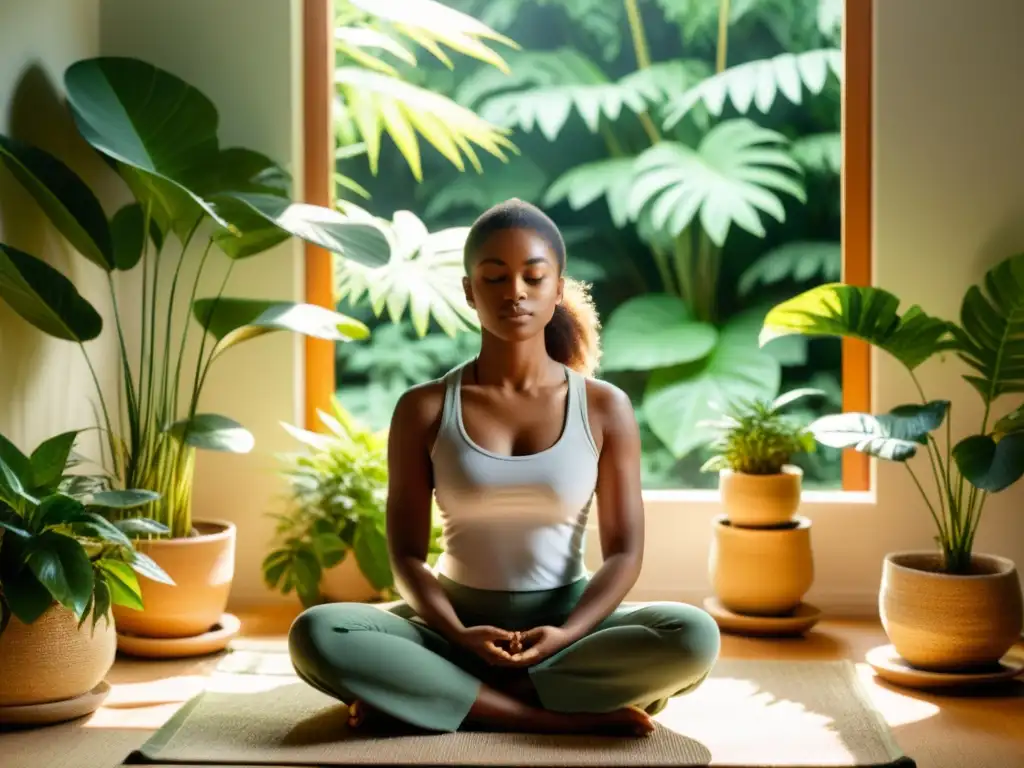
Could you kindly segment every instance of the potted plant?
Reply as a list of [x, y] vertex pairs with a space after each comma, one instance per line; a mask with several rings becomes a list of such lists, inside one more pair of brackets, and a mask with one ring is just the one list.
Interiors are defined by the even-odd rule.
[[[325, 601], [367, 602], [391, 599], [396, 596], [386, 539], [386, 504], [388, 484], [386, 433], [373, 431], [358, 422], [335, 400], [331, 414], [317, 412], [327, 433], [312, 432], [283, 423], [283, 427], [304, 445], [306, 450], [283, 456], [283, 474], [290, 486], [290, 510], [273, 516], [278, 520], [274, 548], [265, 558], [261, 567], [266, 585], [287, 595], [294, 590], [304, 607]], [[439, 553], [439, 529], [434, 525], [429, 548], [431, 559]]]
[[772, 527], [790, 523], [800, 504], [803, 471], [791, 462], [792, 456], [804, 452], [814, 452], [815, 440], [806, 428], [784, 413], [786, 407], [806, 396], [823, 393], [813, 389], [795, 389], [771, 401], [756, 399], [733, 404], [719, 421], [704, 423], [719, 433], [711, 446], [718, 452], [702, 465], [701, 472], [719, 472], [719, 488], [724, 509], [731, 524], [746, 527]]
[[[816, 287], [776, 306], [766, 316], [760, 339], [762, 344], [785, 333], [858, 338], [889, 354], [904, 366], [920, 397], [920, 402], [899, 406], [884, 414], [846, 413], [822, 417], [809, 426], [818, 442], [902, 464], [920, 493], [922, 511], [927, 510], [935, 526], [935, 550], [894, 552], [885, 555], [879, 598], [880, 619], [897, 653], [912, 666], [933, 671], [957, 671], [996, 664], [1020, 636], [1022, 621], [1022, 593], [1015, 563], [1003, 556], [974, 552], [975, 537], [988, 495], [1009, 489], [1024, 473], [1024, 420], [1021, 408], [1001, 405], [1006, 395], [1018, 396], [1024, 389], [1024, 253], [1001, 262], [985, 274], [984, 287], [972, 286], [964, 293], [959, 324], [931, 316], [915, 305], [900, 314], [900, 298], [882, 289], [835, 284]], [[983, 412], [978, 432], [953, 438], [950, 401], [929, 399], [916, 372], [925, 361], [940, 353], [953, 354], [970, 369], [962, 376], [981, 397]], [[912, 459], [923, 455], [923, 468], [915, 469]]]
[[78, 462], [70, 456], [78, 432], [72, 431], [49, 438], [27, 456], [0, 434], [0, 681], [0, 720], [4, 720], [3, 710], [57, 702], [69, 702], [52, 717], [85, 715], [97, 708], [103, 696], [92, 697], [83, 708], [71, 704], [99, 686], [115, 660], [116, 638], [110, 609], [115, 605], [143, 607], [137, 574], [162, 583], [171, 583], [167, 574], [147, 556], [134, 550], [129, 535], [140, 533], [161, 533], [166, 529], [150, 519], [134, 518], [113, 523], [98, 512], [110, 509], [129, 509], [152, 501], [152, 491], [109, 489], [101, 477], [65, 474]]
[[[68, 106], [81, 137], [105, 159], [133, 200], [108, 217], [90, 186], [58, 158], [11, 137], [0, 136], [0, 158], [73, 247], [108, 277], [119, 354], [119, 398], [110, 403], [94, 377], [105, 446], [103, 459], [117, 487], [153, 490], [156, 498], [143, 506], [109, 513], [114, 522], [145, 515], [159, 522], [166, 533], [147, 532], [136, 544], [172, 576], [175, 586], [149, 581], [142, 586], [146, 610], [115, 609], [118, 631], [150, 637], [189, 637], [206, 633], [222, 615], [233, 579], [235, 528], [231, 523], [192, 516], [193, 470], [197, 449], [244, 453], [253, 448], [254, 436], [232, 418], [200, 410], [202, 391], [213, 364], [238, 343], [277, 331], [290, 331], [337, 342], [367, 336], [364, 324], [314, 304], [228, 296], [223, 291], [235, 265], [295, 236], [366, 265], [385, 265], [390, 254], [387, 239], [373, 223], [352, 221], [335, 210], [290, 201], [288, 173], [267, 157], [246, 148], [220, 146], [217, 110], [206, 96], [177, 77], [135, 58], [96, 58], [75, 62], [65, 73]], [[45, 333], [79, 345], [93, 370], [85, 344], [101, 335], [105, 321], [68, 278], [41, 259], [0, 242], [0, 297], [27, 321]], [[135, 300], [142, 310], [127, 323], [116, 284], [128, 272], [140, 280]], [[221, 261], [223, 280], [215, 296], [196, 298], [198, 287], [215, 261]], [[193, 321], [201, 335], [197, 351], [187, 352]]]
[[814, 440], [795, 419], [783, 412], [788, 406], [818, 390], [796, 389], [771, 401], [758, 399], [733, 403], [719, 421], [705, 423], [719, 432], [712, 445], [719, 452], [705, 463], [701, 470], [720, 472], [720, 491], [724, 512], [713, 519], [713, 537], [709, 557], [709, 576], [717, 600], [727, 611], [744, 616], [775, 617], [791, 615], [801, 604], [812, 583], [814, 574], [809, 518], [795, 516], [800, 504], [802, 470], [790, 462], [797, 453], [814, 450]]

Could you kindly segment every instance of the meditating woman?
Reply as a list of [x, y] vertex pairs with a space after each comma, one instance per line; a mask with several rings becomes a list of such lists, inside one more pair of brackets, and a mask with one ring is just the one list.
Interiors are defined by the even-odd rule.
[[[691, 691], [705, 679], [719, 655], [720, 639], [715, 621], [701, 609], [681, 603], [631, 605], [623, 601], [640, 574], [644, 545], [639, 432], [629, 399], [616, 387], [588, 377], [598, 359], [596, 313], [582, 286], [564, 277], [566, 250], [556, 225], [537, 207], [512, 199], [485, 212], [472, 227], [465, 245], [465, 292], [482, 325], [480, 354], [437, 381], [410, 388], [396, 406], [389, 434], [388, 543], [396, 585], [404, 601], [390, 610], [359, 603], [322, 604], [303, 611], [290, 630], [290, 651], [296, 672], [309, 684], [349, 705], [352, 726], [378, 718], [437, 732], [471, 729], [647, 735], [653, 728], [651, 717], [671, 697]], [[603, 563], [592, 575], [584, 565], [584, 540], [594, 494]], [[433, 569], [426, 562], [434, 494], [440, 511], [444, 552]]]

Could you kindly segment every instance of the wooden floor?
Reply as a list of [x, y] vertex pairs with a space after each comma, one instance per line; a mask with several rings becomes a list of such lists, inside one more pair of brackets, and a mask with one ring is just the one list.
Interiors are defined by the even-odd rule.
[[[738, 658], [790, 659], [850, 659], [857, 662], [875, 703], [892, 728], [894, 736], [904, 752], [915, 759], [919, 768], [1024, 768], [1024, 679], [968, 694], [941, 695], [898, 689], [876, 679], [862, 660], [869, 649], [887, 641], [877, 621], [857, 620], [823, 621], [803, 639], [770, 640], [724, 636], [723, 656]], [[187, 700], [201, 689], [205, 677], [219, 661], [219, 655], [200, 659], [173, 661], [148, 661], [119, 658], [107, 680], [114, 686], [103, 708], [83, 721], [23, 731], [0, 732], [0, 767], [5, 768], [114, 768]], [[277, 609], [242, 616], [244, 636], [272, 638], [283, 636], [295, 612], [291, 610]], [[1024, 654], [1024, 645], [1018, 645], [1017, 651]]]

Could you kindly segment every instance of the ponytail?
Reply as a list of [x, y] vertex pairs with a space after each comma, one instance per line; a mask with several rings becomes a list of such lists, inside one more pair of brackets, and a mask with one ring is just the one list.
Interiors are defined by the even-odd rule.
[[586, 376], [591, 375], [596, 370], [600, 356], [599, 317], [586, 285], [570, 278], [564, 278], [563, 302], [556, 306], [554, 314], [544, 331], [546, 351], [551, 358]]

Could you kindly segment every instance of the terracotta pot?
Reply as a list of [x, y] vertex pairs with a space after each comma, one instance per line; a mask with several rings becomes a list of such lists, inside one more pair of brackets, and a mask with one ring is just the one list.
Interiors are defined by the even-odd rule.
[[138, 541], [137, 549], [152, 558], [176, 582], [174, 587], [140, 576], [139, 581], [144, 606], [142, 612], [117, 605], [113, 610], [118, 632], [153, 638], [178, 638], [193, 637], [207, 632], [217, 624], [225, 611], [234, 575], [237, 528], [233, 523], [217, 521], [198, 521], [193, 524], [200, 535], [188, 538]]
[[86, 694], [102, 681], [114, 662], [116, 651], [116, 636], [113, 622], [109, 616], [99, 619], [94, 632], [92, 615], [79, 630], [78, 620], [72, 612], [55, 603], [31, 625], [26, 625], [13, 616], [0, 639], [0, 706], [32, 705], [67, 700]]
[[892, 552], [884, 558], [879, 601], [880, 618], [886, 634], [900, 656], [912, 666], [933, 671], [958, 671], [993, 665], [1009, 650], [1020, 636], [1024, 616], [1021, 587], [1014, 563], [1010, 559], [988, 554], [973, 554], [970, 573], [961, 576], [941, 573], [942, 554], [934, 551]]
[[761, 616], [776, 616], [788, 614], [798, 607], [813, 581], [814, 569], [810, 537], [811, 521], [805, 517], [799, 517], [788, 526], [771, 529], [745, 528], [734, 525], [723, 513], [713, 520], [713, 536], [709, 559], [709, 574], [715, 594], [726, 608], [736, 613]]
[[337, 565], [323, 572], [321, 577], [320, 590], [322, 596], [326, 601], [335, 602], [369, 602], [380, 598], [380, 592], [374, 588], [359, 568], [354, 552], [349, 551], [343, 561]]
[[720, 470], [719, 483], [721, 502], [730, 522], [737, 526], [758, 527], [769, 527], [791, 522], [800, 505], [803, 471], [798, 467], [787, 464], [779, 474], [767, 475], [753, 475], [726, 469]]

